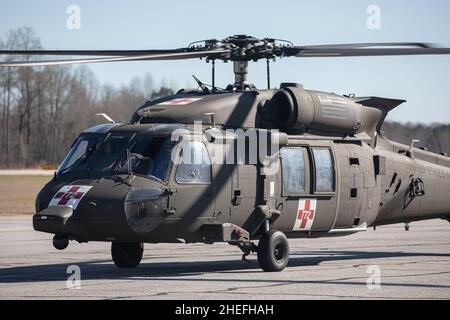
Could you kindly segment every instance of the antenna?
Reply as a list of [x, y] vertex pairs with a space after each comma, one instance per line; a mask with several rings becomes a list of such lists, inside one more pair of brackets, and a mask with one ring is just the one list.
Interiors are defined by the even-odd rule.
[[112, 124], [113, 124], [117, 123], [110, 117], [105, 113], [98, 113], [100, 114], [96, 114], [96, 116], [101, 116], [106, 119], [106, 120]]
[[420, 142], [420, 140], [414, 139], [413, 141], [412, 139], [410, 146], [410, 150], [412, 150], [415, 144]]
[[213, 58], [212, 63], [212, 91], [214, 92], [216, 91], [215, 84], [215, 61]]
[[205, 84], [194, 75], [192, 75], [192, 76], [204, 93], [209, 93], [209, 90]]
[[210, 116], [210, 120], [211, 128], [214, 128], [215, 126], [215, 113], [205, 113], [206, 116]]

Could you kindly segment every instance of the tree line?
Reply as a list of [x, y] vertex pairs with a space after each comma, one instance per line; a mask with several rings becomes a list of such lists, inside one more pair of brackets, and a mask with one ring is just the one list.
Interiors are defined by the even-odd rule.
[[[105, 112], [118, 122], [127, 122], [135, 110], [147, 100], [173, 93], [172, 88], [164, 84], [156, 85], [150, 74], [134, 79], [127, 85], [117, 87], [107, 84], [101, 85], [87, 66], [53, 66], [51, 67], [16, 68], [0, 68], [0, 168], [10, 168], [33, 167], [44, 165], [55, 165], [61, 162], [72, 142], [81, 131], [96, 124], [104, 123], [104, 119], [100, 119], [94, 114]], [[42, 48], [39, 38], [31, 28], [22, 27], [8, 32], [4, 38], [0, 38], [0, 47], [4, 50], [38, 50]], [[26, 60], [30, 57], [6, 57], [6, 60]]]
[[387, 138], [391, 140], [409, 145], [414, 138], [421, 141], [414, 146], [419, 147], [424, 147], [433, 152], [450, 154], [450, 124], [441, 124], [437, 123], [428, 125], [417, 123], [406, 123], [404, 124], [396, 122], [385, 122], [382, 128], [382, 131]]
[[[134, 79], [127, 85], [117, 87], [106, 84], [100, 85], [96, 78], [87, 66], [54, 66], [50, 67], [16, 68], [0, 68], [0, 168], [18, 168], [60, 164], [71, 143], [81, 131], [98, 123], [104, 123], [103, 119], [96, 118], [94, 114], [105, 112], [118, 122], [127, 122], [135, 110], [147, 100], [173, 93], [172, 88], [166, 85], [155, 85], [150, 74]], [[435, 152], [450, 152], [450, 125], [436, 124], [428, 125], [408, 123], [386, 122], [382, 129], [385, 135], [392, 140], [408, 144], [413, 139], [421, 139], [421, 145]], [[31, 28], [21, 27], [7, 33], [4, 38], [0, 38], [0, 48], [7, 50], [38, 50], [42, 48], [39, 38]], [[25, 60], [30, 57], [18, 57]], [[13, 56], [5, 59], [12, 60]]]

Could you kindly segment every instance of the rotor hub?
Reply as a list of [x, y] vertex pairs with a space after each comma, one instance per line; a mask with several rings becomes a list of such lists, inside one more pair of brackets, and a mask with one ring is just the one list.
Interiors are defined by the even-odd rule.
[[291, 42], [284, 40], [268, 38], [259, 39], [252, 36], [242, 35], [236, 35], [220, 40], [214, 39], [198, 41], [190, 44], [188, 48], [194, 51], [215, 50], [223, 49], [229, 51], [226, 53], [212, 56], [207, 58], [207, 60], [211, 60], [216, 59], [226, 61], [257, 61], [261, 59], [274, 59], [277, 57], [283, 57], [284, 53], [284, 49], [292, 47], [294, 46]]
[[244, 35], [235, 35], [221, 40], [213, 39], [200, 41], [192, 43], [188, 46], [188, 50], [194, 51], [219, 50], [226, 50], [226, 53], [219, 54], [215, 54], [206, 58], [207, 61], [214, 60], [233, 61], [233, 69], [235, 76], [235, 81], [232, 87], [240, 91], [255, 87], [248, 82], [248, 61], [257, 61], [262, 59], [271, 60], [279, 57], [283, 57], [287, 48], [294, 47], [291, 42], [284, 40], [268, 38], [260, 39], [252, 36]]

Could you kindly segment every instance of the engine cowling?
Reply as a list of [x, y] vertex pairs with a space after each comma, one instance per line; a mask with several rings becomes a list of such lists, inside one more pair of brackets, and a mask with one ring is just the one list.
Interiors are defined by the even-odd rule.
[[379, 108], [367, 107], [355, 102], [352, 98], [343, 97], [335, 94], [306, 90], [298, 86], [291, 86], [289, 87], [284, 87], [275, 93], [269, 104], [272, 111], [271, 113], [280, 128], [285, 129], [294, 129], [307, 130], [311, 129], [336, 133], [351, 134], [375, 130], [377, 124], [385, 115], [383, 111]]

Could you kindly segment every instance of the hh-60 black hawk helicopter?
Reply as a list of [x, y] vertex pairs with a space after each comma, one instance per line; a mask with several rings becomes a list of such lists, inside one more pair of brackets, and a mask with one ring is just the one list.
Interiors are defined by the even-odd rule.
[[[227, 242], [240, 248], [244, 258], [252, 252], [257, 252], [259, 264], [264, 271], [281, 271], [287, 266], [289, 258], [288, 238], [339, 236], [352, 234], [376, 226], [437, 218], [450, 220], [450, 157], [413, 147], [390, 141], [379, 132], [387, 113], [406, 101], [375, 97], [343, 96], [305, 89], [297, 83], [282, 83], [279, 89], [270, 89], [269, 61], [284, 57], [348, 57], [402, 55], [450, 54], [450, 50], [421, 43], [377, 43], [295, 46], [291, 42], [238, 35], [222, 40], [208, 40], [194, 43], [186, 48], [170, 50], [142, 50], [0, 51], [2, 55], [48, 55], [91, 56], [87, 58], [63, 60], [0, 62], [1, 67], [52, 66], [66, 64], [123, 61], [171, 60], [203, 58], [212, 63], [212, 86], [207, 86], [197, 79], [198, 90], [180, 90], [177, 94], [147, 102], [133, 114], [128, 124], [109, 123], [85, 130], [76, 140], [52, 180], [42, 190], [37, 197], [33, 222], [35, 230], [54, 234], [53, 244], [57, 249], [64, 250], [72, 239], [79, 242], [107, 241], [112, 243], [112, 258], [117, 267], [132, 268], [139, 264], [143, 254], [143, 243], [213, 242]], [[267, 61], [268, 90], [260, 90], [248, 82], [248, 62], [262, 59]], [[215, 60], [232, 61], [236, 81], [225, 89], [216, 88], [214, 78]], [[267, 157], [250, 160], [261, 149], [266, 149]], [[242, 140], [244, 148], [235, 147]], [[233, 161], [220, 161], [231, 157]]]

